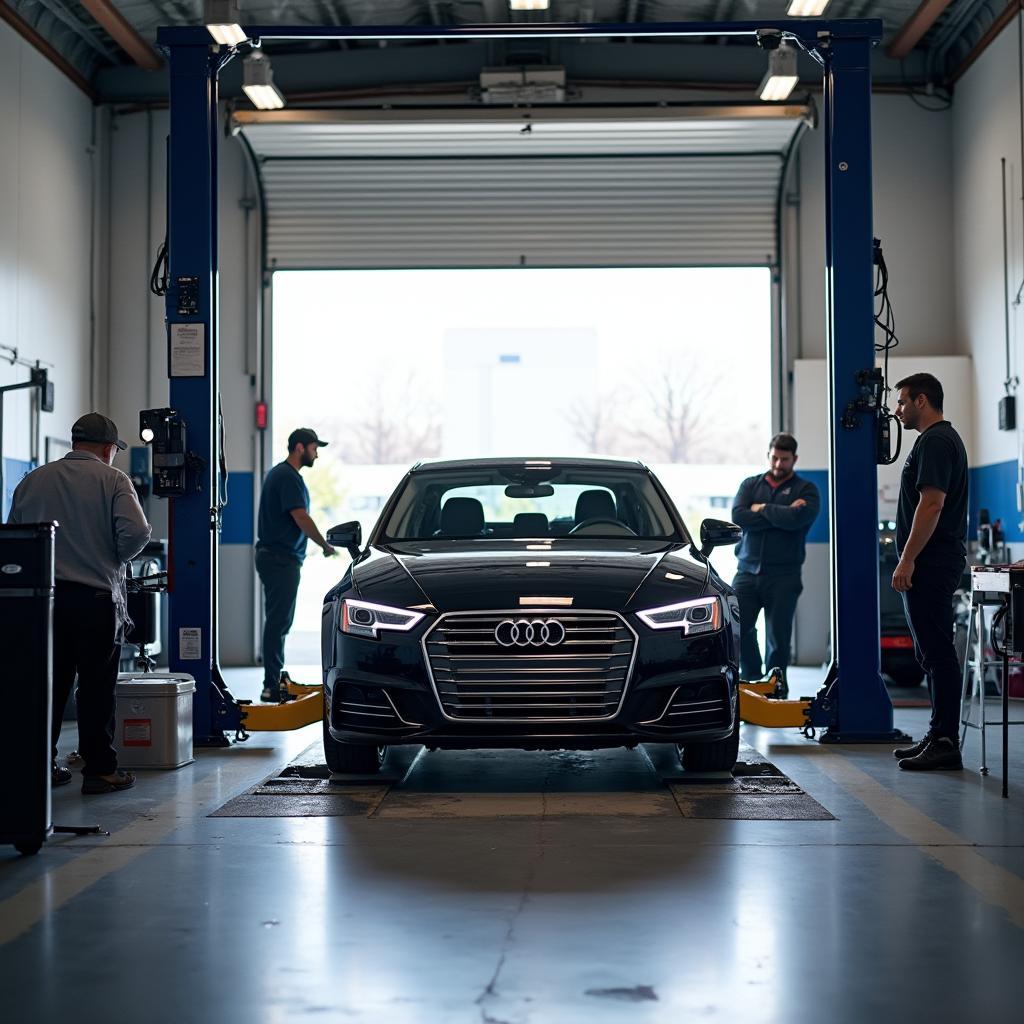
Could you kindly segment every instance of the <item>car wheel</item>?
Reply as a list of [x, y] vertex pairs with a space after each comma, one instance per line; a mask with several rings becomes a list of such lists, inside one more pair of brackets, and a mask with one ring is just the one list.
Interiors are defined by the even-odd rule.
[[387, 747], [382, 745], [348, 743], [336, 740], [330, 734], [326, 720], [323, 724], [323, 741], [326, 763], [332, 773], [361, 774], [375, 774], [380, 771], [386, 756]]
[[30, 856], [38, 854], [42, 846], [42, 841], [33, 841], [31, 842], [23, 842], [14, 844], [16, 851], [23, 856]]
[[724, 739], [716, 741], [700, 743], [692, 743], [677, 747], [682, 765], [685, 771], [698, 773], [732, 771], [737, 761], [739, 748], [739, 722], [737, 717], [732, 733]]

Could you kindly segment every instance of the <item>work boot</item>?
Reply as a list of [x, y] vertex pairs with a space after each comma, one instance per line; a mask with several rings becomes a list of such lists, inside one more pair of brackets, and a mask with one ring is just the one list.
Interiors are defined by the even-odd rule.
[[898, 748], [893, 751], [893, 756], [899, 760], [914, 758], [923, 752], [931, 738], [927, 733], [921, 740], [908, 747], [902, 748]]
[[943, 737], [931, 737], [927, 743], [924, 750], [915, 757], [904, 759], [899, 762], [899, 768], [904, 770], [923, 771], [946, 770], [962, 770], [963, 766], [960, 751], [957, 744], [953, 740]]

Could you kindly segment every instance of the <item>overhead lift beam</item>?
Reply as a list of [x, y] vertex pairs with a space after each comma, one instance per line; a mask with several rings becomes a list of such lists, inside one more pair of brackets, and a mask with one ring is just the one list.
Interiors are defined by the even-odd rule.
[[[877, 475], [874, 424], [864, 416], [852, 430], [842, 427], [842, 411], [859, 397], [858, 373], [874, 366], [871, 158], [870, 132], [871, 52], [882, 36], [878, 20], [802, 19], [724, 24], [699, 22], [632, 25], [568, 24], [378, 27], [243, 26], [248, 39], [366, 40], [748, 36], [752, 41], [760, 30], [775, 29], [811, 54], [823, 70], [826, 189], [826, 316], [829, 387], [832, 660], [825, 684], [807, 710], [806, 723], [824, 729], [824, 742], [885, 742], [901, 737], [893, 727], [892, 705], [881, 679], [878, 604]], [[190, 492], [173, 500], [171, 511], [171, 668], [196, 676], [195, 733], [198, 742], [224, 742], [224, 730], [241, 728], [246, 710], [227, 691], [220, 678], [216, 639], [216, 470], [220, 455], [214, 421], [217, 353], [216, 147], [218, 138], [217, 75], [234, 51], [217, 51], [204, 27], [161, 28], [157, 41], [170, 57], [170, 176], [168, 202], [170, 285], [166, 299], [171, 353], [186, 328], [200, 329], [199, 361], [178, 350], [178, 375], [171, 366], [171, 402], [187, 422], [190, 445], [204, 462]]]

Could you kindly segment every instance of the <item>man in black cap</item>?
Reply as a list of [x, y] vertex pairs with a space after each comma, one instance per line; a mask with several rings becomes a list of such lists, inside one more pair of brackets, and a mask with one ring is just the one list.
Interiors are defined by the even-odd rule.
[[80, 752], [84, 759], [82, 793], [101, 794], [130, 788], [136, 780], [132, 772], [119, 771], [114, 746], [115, 692], [123, 631], [126, 619], [125, 565], [141, 551], [152, 534], [129, 477], [112, 465], [116, 451], [127, 448], [111, 419], [94, 412], [81, 417], [72, 428], [73, 450], [60, 460], [41, 467], [26, 476], [14, 491], [9, 523], [56, 522], [53, 678], [53, 785], [71, 782], [71, 771], [56, 764], [57, 748], [63, 713], [77, 675], [77, 710]]
[[288, 439], [288, 458], [268, 471], [260, 497], [255, 563], [265, 594], [265, 617], [263, 635], [264, 685], [260, 699], [265, 702], [277, 702], [286, 696], [282, 683], [288, 682], [283, 671], [285, 640], [293, 621], [302, 564], [306, 554], [307, 540], [311, 540], [320, 547], [326, 558], [338, 553], [324, 538], [309, 514], [310, 496], [299, 470], [312, 467], [318, 456], [318, 448], [328, 445], [309, 427], [293, 430]]

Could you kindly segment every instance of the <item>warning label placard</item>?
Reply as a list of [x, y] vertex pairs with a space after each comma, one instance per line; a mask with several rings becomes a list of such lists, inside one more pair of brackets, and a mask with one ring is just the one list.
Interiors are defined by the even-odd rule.
[[124, 719], [122, 741], [124, 747], [152, 747], [152, 719]]
[[199, 661], [202, 656], [202, 630], [198, 627], [180, 627], [179, 632], [179, 659], [185, 661], [190, 660]]
[[191, 377], [203, 377], [205, 373], [205, 325], [193, 323], [171, 323], [169, 333], [169, 374], [170, 378]]

